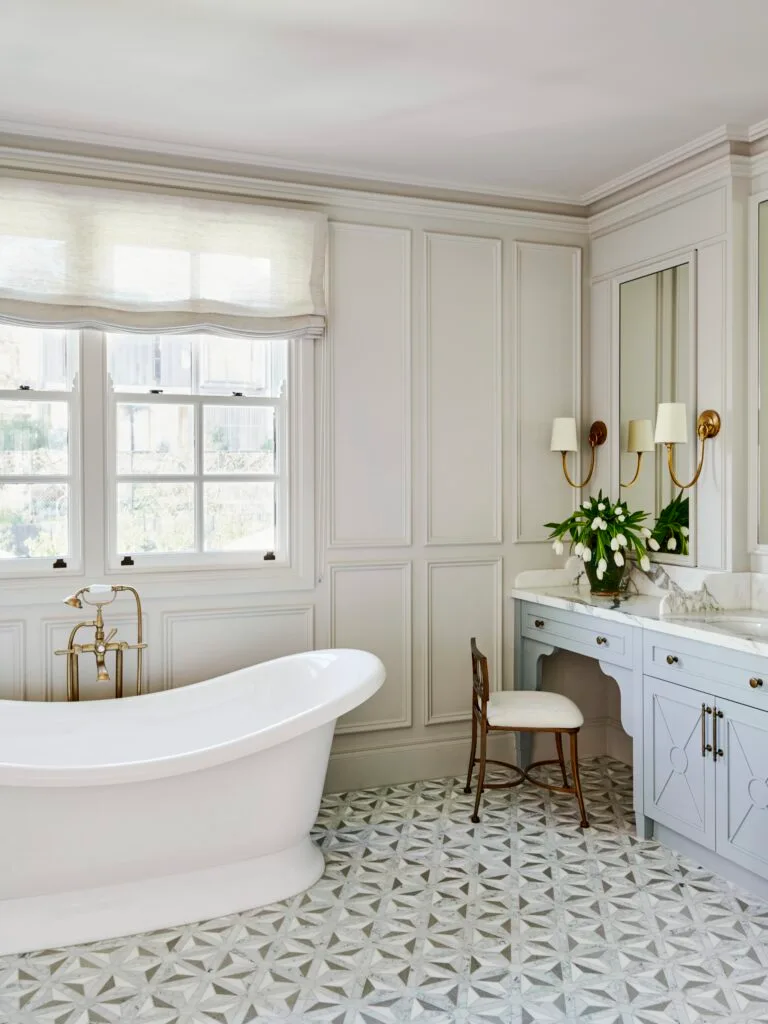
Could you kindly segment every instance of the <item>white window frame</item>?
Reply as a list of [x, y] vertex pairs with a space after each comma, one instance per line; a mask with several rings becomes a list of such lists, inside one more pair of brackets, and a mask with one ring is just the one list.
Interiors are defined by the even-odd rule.
[[[114, 514], [116, 469], [111, 410], [112, 401], [131, 400], [133, 392], [107, 392], [106, 339], [102, 331], [86, 329], [79, 332], [79, 372], [71, 395], [77, 415], [73, 417], [71, 452], [73, 474], [70, 525], [73, 536], [73, 554], [65, 569], [52, 569], [52, 559], [45, 559], [45, 565], [31, 567], [30, 559], [12, 569], [0, 563], [0, 578], [18, 581], [7, 599], [24, 603], [46, 596], [54, 600], [62, 596], [55, 582], [64, 576], [80, 576], [90, 583], [101, 579], [114, 584], [121, 580], [142, 586], [145, 596], [202, 596], [214, 592], [230, 594], [312, 589], [315, 584], [315, 430], [315, 341], [310, 338], [288, 338], [288, 383], [284, 425], [285, 493], [281, 508], [284, 522], [278, 525], [286, 539], [283, 557], [265, 561], [262, 555], [245, 552], [147, 556], [134, 557], [134, 566], [122, 566], [109, 550], [116, 521]], [[167, 393], [166, 401], [187, 403], [193, 398], [201, 404], [232, 404], [232, 396], [182, 395]], [[280, 406], [275, 398], [247, 402]], [[41, 401], [60, 393], [38, 391]], [[234, 479], [222, 473], [221, 480]], [[73, 557], [76, 540], [78, 558]]]
[[[107, 525], [106, 565], [109, 572], [133, 567], [122, 565], [122, 557], [129, 555], [139, 570], [217, 567], [225, 566], [258, 568], [266, 553], [258, 551], [226, 552], [207, 552], [203, 550], [205, 513], [203, 495], [205, 483], [228, 482], [274, 482], [278, 516], [275, 525], [276, 541], [272, 561], [276, 567], [285, 567], [290, 563], [291, 529], [289, 512], [290, 494], [290, 382], [294, 374], [295, 351], [287, 340], [287, 392], [279, 396], [255, 397], [216, 394], [167, 392], [153, 393], [146, 390], [114, 389], [107, 372], [105, 376], [106, 415], [105, 436], [107, 446], [105, 462]], [[196, 552], [156, 553], [125, 552], [117, 547], [117, 492], [120, 482], [184, 483], [193, 484], [195, 496], [195, 528]], [[117, 408], [119, 404], [164, 405], [187, 405], [193, 409], [195, 445], [195, 467], [192, 473], [164, 474], [119, 474], [116, 467], [117, 435]], [[274, 474], [217, 474], [204, 472], [203, 429], [204, 407], [216, 405], [230, 407], [266, 407], [275, 409], [278, 442]], [[201, 370], [198, 352], [193, 358], [193, 387]]]
[[46, 577], [77, 576], [83, 571], [83, 539], [82, 518], [83, 496], [82, 409], [82, 370], [83, 348], [77, 331], [66, 333], [68, 356], [72, 366], [71, 386], [70, 390], [32, 389], [0, 389], [0, 401], [37, 402], [65, 402], [69, 405], [68, 426], [68, 474], [34, 474], [0, 475], [0, 484], [21, 484], [65, 483], [69, 485], [68, 510], [68, 552], [63, 556], [66, 563], [64, 567], [54, 569], [54, 562], [59, 556], [37, 556], [26, 558], [0, 559], [0, 579], [40, 579]]

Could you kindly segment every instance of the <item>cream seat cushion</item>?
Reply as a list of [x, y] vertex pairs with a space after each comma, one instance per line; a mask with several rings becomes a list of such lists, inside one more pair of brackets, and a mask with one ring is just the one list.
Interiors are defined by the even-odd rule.
[[556, 693], [537, 691], [518, 690], [495, 692], [490, 695], [487, 711], [488, 721], [491, 726], [527, 729], [573, 729], [581, 727], [584, 721], [583, 716], [577, 705], [567, 697]]

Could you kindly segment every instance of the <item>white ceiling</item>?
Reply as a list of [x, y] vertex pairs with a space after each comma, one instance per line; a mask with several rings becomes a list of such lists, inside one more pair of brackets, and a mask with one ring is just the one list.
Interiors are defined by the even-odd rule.
[[764, 0], [26, 0], [0, 3], [0, 131], [238, 160], [252, 164], [504, 194], [576, 199], [623, 174], [724, 124], [742, 129], [768, 117], [768, 2]]

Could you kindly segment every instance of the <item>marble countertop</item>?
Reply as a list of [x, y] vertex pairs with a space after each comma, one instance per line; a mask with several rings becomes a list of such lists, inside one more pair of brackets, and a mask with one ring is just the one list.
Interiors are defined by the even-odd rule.
[[[743, 629], [750, 622], [768, 622], [768, 613], [750, 609], [724, 608], [694, 615], [668, 616], [661, 614], [662, 597], [643, 594], [630, 594], [617, 599], [594, 596], [587, 586], [576, 586], [571, 583], [547, 586], [517, 585], [509, 591], [508, 597], [539, 605], [570, 611], [601, 619], [608, 619], [661, 633], [768, 658], [768, 629], [764, 640], [740, 634], [735, 630], [741, 625]], [[728, 623], [736, 620], [735, 626]]]

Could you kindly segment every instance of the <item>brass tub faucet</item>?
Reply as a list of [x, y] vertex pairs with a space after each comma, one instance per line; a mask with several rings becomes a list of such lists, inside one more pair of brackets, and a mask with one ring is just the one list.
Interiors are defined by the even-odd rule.
[[[85, 604], [96, 607], [95, 619], [78, 623], [71, 631], [66, 649], [56, 650], [55, 655], [67, 655], [67, 701], [76, 701], [80, 699], [79, 686], [79, 659], [82, 654], [93, 654], [96, 660], [97, 680], [105, 682], [111, 681], [107, 665], [107, 653], [115, 652], [115, 698], [123, 697], [123, 681], [124, 653], [129, 650], [137, 650], [136, 685], [136, 695], [142, 694], [142, 672], [143, 652], [147, 645], [143, 641], [142, 607], [138, 593], [133, 587], [122, 585], [92, 584], [79, 590], [71, 596], [65, 599], [64, 603], [74, 608], [82, 609]], [[137, 618], [136, 643], [116, 640], [117, 628], [105, 633], [102, 608], [106, 604], [111, 604], [120, 592], [130, 592], [134, 597]], [[83, 644], [74, 642], [78, 633], [82, 628], [94, 628], [93, 642]]]

